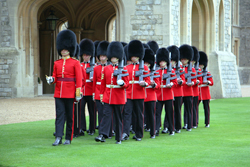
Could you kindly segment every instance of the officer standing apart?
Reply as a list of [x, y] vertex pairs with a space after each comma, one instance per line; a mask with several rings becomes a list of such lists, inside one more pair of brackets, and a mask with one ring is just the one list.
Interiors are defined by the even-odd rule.
[[[117, 73], [118, 67], [118, 62], [120, 67], [123, 59], [123, 47], [121, 43], [116, 41], [110, 43], [107, 50], [107, 55], [112, 64], [109, 65], [104, 68], [103, 79], [101, 80], [100, 99], [104, 104], [103, 109], [103, 117], [100, 123], [99, 128], [99, 136], [94, 139], [98, 142], [105, 142], [105, 138], [109, 136], [112, 119], [113, 111], [114, 115], [116, 124], [115, 128], [116, 136], [115, 134], [116, 144], [121, 144], [122, 124], [122, 110], [125, 103], [126, 98], [125, 94], [125, 90], [128, 86], [128, 75], [126, 71], [126, 68], [120, 69], [120, 73]], [[117, 78], [120, 74], [120, 79]]]
[[81, 98], [82, 75], [81, 70], [80, 63], [78, 60], [71, 58], [75, 55], [77, 43], [76, 40], [76, 35], [70, 30], [62, 30], [58, 35], [56, 41], [56, 45], [58, 53], [63, 58], [54, 62], [53, 75], [46, 78], [48, 84], [56, 84], [55, 89], [54, 95], [56, 108], [56, 141], [51, 145], [56, 146], [62, 143], [62, 139], [64, 128], [65, 119], [66, 121], [66, 133], [64, 145], [70, 144], [73, 137], [73, 130], [74, 126], [73, 121], [73, 108], [74, 100], [79, 101]]

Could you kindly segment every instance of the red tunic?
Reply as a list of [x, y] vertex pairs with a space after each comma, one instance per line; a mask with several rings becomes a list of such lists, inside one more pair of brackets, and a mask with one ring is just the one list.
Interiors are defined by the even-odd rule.
[[[185, 84], [183, 86], [183, 96], [193, 96], [193, 91], [192, 86], [187, 86], [189, 85]], [[185, 69], [185, 73], [188, 73], [188, 67], [183, 68]], [[193, 81], [195, 84], [196, 82], [196, 78], [190, 80]], [[192, 72], [195, 73], [196, 72], [194, 68], [192, 68]], [[191, 74], [191, 76], [195, 76], [197, 74]], [[187, 83], [187, 79], [185, 79], [186, 84]]]
[[[129, 74], [129, 87], [126, 89], [127, 93], [127, 98], [130, 99], [144, 99], [146, 98], [145, 93], [145, 88], [139, 85], [139, 77], [136, 77], [135, 74], [137, 72], [134, 72], [139, 70], [139, 64], [133, 65], [135, 64], [131, 64], [126, 66], [127, 69]], [[150, 83], [150, 77], [147, 77], [143, 79], [146, 83], [148, 86]], [[146, 73], [143, 74], [149, 74], [149, 70], [147, 66], [144, 65], [144, 70], [148, 72]]]
[[[183, 75], [180, 75], [180, 79], [181, 78], [183, 82], [182, 81], [182, 85], [177, 84], [174, 88], [173, 86], [174, 97], [182, 97], [183, 95], [183, 85], [185, 85], [186, 84], [185, 79], [185, 74], [181, 74]], [[173, 68], [174, 71], [176, 71], [176, 68]], [[183, 72], [183, 70], [179, 71], [182, 72]]]
[[89, 76], [89, 72], [87, 75], [86, 70], [86, 68], [90, 67], [90, 63], [83, 63], [85, 62], [81, 63], [81, 65], [84, 69], [86, 78], [86, 82], [84, 87], [82, 88], [83, 90], [83, 96], [92, 96], [93, 92], [93, 83], [90, 79]]
[[[156, 85], [153, 89], [151, 85], [147, 86], [145, 90], [146, 90], [146, 100], [145, 98], [144, 102], [155, 101], [157, 101], [156, 89], [157, 91], [160, 87], [160, 82], [159, 78], [154, 78], [154, 80], [156, 84]], [[156, 74], [154, 75], [158, 75], [160, 74]]]
[[[157, 100], [160, 101], [172, 100], [174, 99], [173, 88], [174, 87], [177, 85], [177, 78], [170, 80], [174, 85], [170, 88], [161, 88], [155, 92], [157, 92]], [[166, 85], [166, 80], [163, 80], [162, 78], [164, 73], [167, 73], [167, 69], [160, 69], [156, 71], [159, 72], [160, 78], [159, 77], [160, 83], [161, 86]], [[173, 69], [171, 73], [173, 73], [175, 74], [170, 76], [172, 77], [176, 77], [175, 72]]]
[[93, 93], [95, 94], [94, 97], [95, 100], [100, 100], [100, 91], [101, 83], [102, 75], [104, 74], [104, 70], [105, 66], [103, 65], [98, 65], [94, 67], [93, 82]]
[[[207, 80], [211, 82], [209, 85], [201, 83], [199, 86], [200, 88], [200, 95], [199, 100], [207, 100], [211, 99], [210, 90], [209, 91], [209, 86], [213, 86], [213, 78], [211, 77], [212, 78], [207, 78]], [[207, 76], [211, 76], [211, 73], [209, 72], [208, 71]]]
[[56, 84], [55, 88], [54, 97], [57, 98], [75, 98], [76, 87], [77, 88], [81, 88], [82, 84], [82, 72], [81, 68], [80, 63], [79, 61], [72, 58], [67, 58], [69, 59], [60, 59], [54, 62], [53, 76], [52, 76], [54, 79], [54, 83]]
[[[128, 77], [129, 76], [123, 77], [122, 78], [123, 82], [124, 80], [124, 84], [123, 86], [119, 86], [117, 83], [117, 77], [113, 75], [114, 70], [118, 68], [118, 66], [115, 66], [109, 65], [104, 68], [104, 76], [101, 82], [100, 94], [104, 95], [103, 96], [103, 100], [101, 100], [105, 103], [118, 105], [122, 105], [125, 104], [126, 100], [125, 88], [127, 88], [129, 84]], [[124, 70], [126, 70], [126, 67], [124, 67]]]
[[[200, 85], [202, 81], [202, 77], [197, 77], [197, 79], [201, 82], [197, 85], [198, 84], [195, 84], [192, 86], [193, 90], [193, 96], [196, 97], [194, 96], [199, 96], [199, 90], [198, 86], [199, 84]], [[198, 75], [202, 74], [202, 72], [200, 68], [199, 67]], [[196, 74], [197, 76], [197, 73]]]
[[82, 74], [82, 92], [83, 90], [83, 89], [86, 83], [86, 73], [84, 68], [81, 64]]

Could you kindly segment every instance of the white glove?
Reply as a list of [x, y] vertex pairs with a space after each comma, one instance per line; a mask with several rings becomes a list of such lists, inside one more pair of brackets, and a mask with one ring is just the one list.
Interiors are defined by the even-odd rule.
[[117, 83], [119, 86], [123, 86], [124, 85], [124, 81], [120, 79], [120, 80], [117, 81]]
[[46, 76], [47, 83], [50, 85], [50, 84], [54, 82], [54, 78], [51, 76]]
[[95, 93], [93, 93], [92, 96], [92, 100], [95, 101]]
[[78, 102], [81, 100], [82, 96], [78, 97], [75, 97], [75, 100]]

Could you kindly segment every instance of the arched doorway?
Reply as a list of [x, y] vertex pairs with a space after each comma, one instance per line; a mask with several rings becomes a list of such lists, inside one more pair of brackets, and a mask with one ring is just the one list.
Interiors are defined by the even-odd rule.
[[213, 1], [211, 0], [204, 1], [198, 0], [194, 0], [192, 6], [192, 45], [196, 46], [198, 49], [204, 51], [208, 53], [215, 49], [215, 25], [214, 12], [214, 8]]
[[[78, 42], [84, 38], [89, 38], [94, 41], [97, 40], [108, 40], [109, 37], [107, 33], [107, 22], [112, 16], [116, 16], [116, 30], [119, 31], [120, 25], [120, 14], [123, 8], [122, 3], [118, 0], [100, 0], [96, 1], [90, 0], [34, 0], [33, 1], [27, 0], [22, 0], [19, 5], [18, 14], [20, 19], [18, 21], [19, 25], [18, 34], [19, 35], [18, 42], [19, 48], [24, 50], [25, 54], [25, 71], [27, 76], [34, 77], [32, 84], [36, 86], [38, 76], [43, 82], [43, 93], [53, 93], [54, 88], [46, 84], [45, 74], [49, 75], [54, 70], [49, 68], [53, 66], [53, 62], [58, 59], [58, 57], [55, 46], [55, 42], [56, 36], [60, 30], [62, 23], [68, 22], [68, 28], [75, 32]], [[55, 31], [51, 31], [48, 26], [46, 19], [50, 14], [50, 10], [54, 10], [54, 14], [59, 20], [57, 23]], [[120, 39], [120, 35], [116, 35], [116, 40]]]

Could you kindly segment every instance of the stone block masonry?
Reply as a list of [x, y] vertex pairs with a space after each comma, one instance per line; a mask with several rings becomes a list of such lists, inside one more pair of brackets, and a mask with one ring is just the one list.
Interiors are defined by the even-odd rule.
[[135, 7], [136, 11], [135, 11], [134, 15], [131, 15], [132, 35], [131, 33], [130, 40], [134, 40], [136, 39], [146, 43], [147, 42], [151, 40], [155, 40], [159, 45], [163, 45], [163, 36], [161, 35], [156, 34], [155, 28], [157, 24], [162, 24], [162, 14], [154, 14], [153, 7], [155, 5], [161, 5], [161, 0], [136, 0], [135, 3]]
[[1, 15], [0, 20], [0, 46], [3, 47], [10, 47], [10, 43], [12, 36], [9, 18], [9, 13], [8, 9], [7, 0], [0, 0], [0, 17]]
[[15, 94], [16, 90], [15, 85], [15, 79], [17, 74], [16, 70], [16, 66], [17, 60], [16, 60], [18, 53], [15, 48], [0, 48], [0, 98], [12, 98], [16, 96]]

